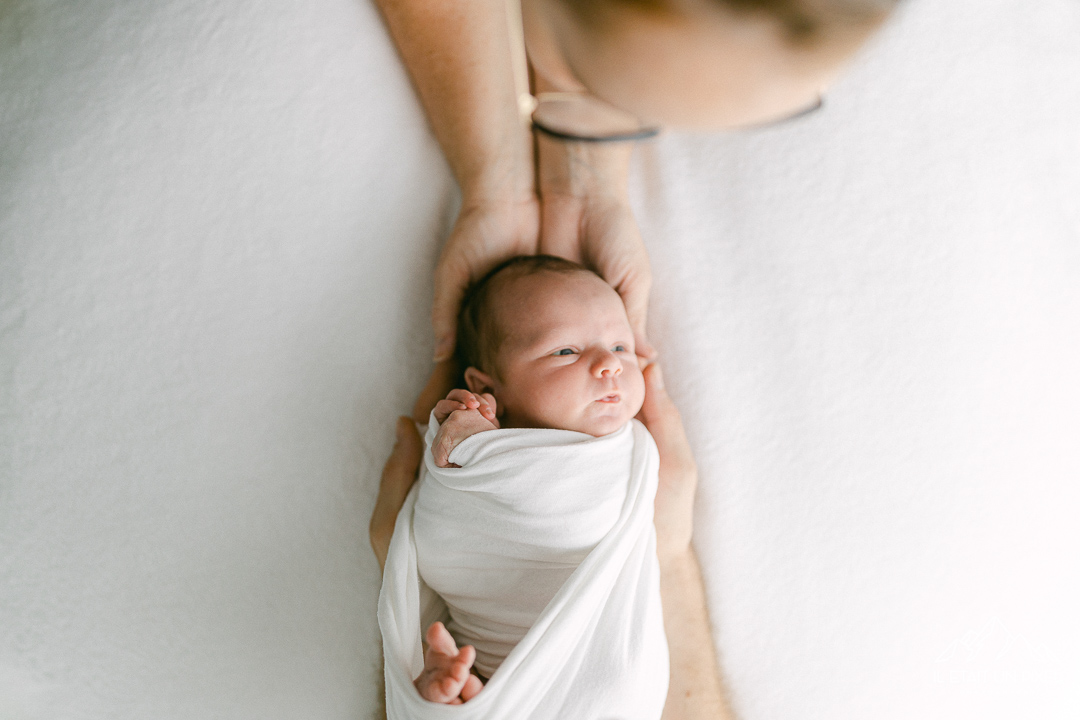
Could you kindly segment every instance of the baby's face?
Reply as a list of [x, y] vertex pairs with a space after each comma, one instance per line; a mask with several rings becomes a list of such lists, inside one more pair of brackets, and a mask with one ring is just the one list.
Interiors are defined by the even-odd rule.
[[634, 337], [620, 296], [598, 276], [583, 272], [567, 274], [544, 272], [511, 280], [498, 294], [498, 322], [506, 337], [497, 355], [498, 376], [491, 380], [504, 427], [539, 427], [572, 430], [598, 436], [616, 431], [639, 412], [644, 398], [644, 380], [635, 354]]

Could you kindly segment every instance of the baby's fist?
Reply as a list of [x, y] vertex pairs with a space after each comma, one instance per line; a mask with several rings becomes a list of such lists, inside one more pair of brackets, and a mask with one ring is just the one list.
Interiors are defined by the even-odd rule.
[[496, 406], [494, 397], [487, 393], [478, 396], [463, 390], [453, 390], [447, 399], [440, 401], [435, 408], [435, 418], [440, 426], [432, 445], [432, 454], [437, 467], [461, 467], [449, 462], [449, 456], [456, 447], [467, 438], [477, 433], [498, 428], [499, 426], [495, 411]]
[[464, 389], [454, 389], [448, 394], [447, 398], [438, 402], [434, 410], [435, 420], [440, 424], [444, 423], [453, 412], [461, 410], [470, 410], [474, 409], [498, 427], [498, 422], [496, 418], [496, 402], [493, 396], [489, 393], [476, 394]]

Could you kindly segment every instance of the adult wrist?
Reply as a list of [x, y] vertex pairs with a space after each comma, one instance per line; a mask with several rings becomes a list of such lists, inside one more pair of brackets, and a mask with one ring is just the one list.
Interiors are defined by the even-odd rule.
[[463, 207], [490, 207], [520, 204], [536, 200], [536, 173], [531, 135], [522, 128], [519, 141], [506, 143], [505, 151], [492, 157], [472, 158], [467, 167], [456, 166], [454, 174], [462, 194]]
[[496, 188], [487, 186], [482, 188], [475, 187], [468, 191], [463, 190], [460, 214], [475, 213], [499, 214], [505, 212], [511, 212], [520, 207], [534, 205], [539, 201], [534, 186], [522, 189], [512, 187]]
[[583, 201], [628, 204], [628, 183], [629, 165], [633, 147], [632, 143], [594, 143], [558, 140], [538, 133], [537, 140], [539, 195], [543, 198], [557, 197], [578, 199]]

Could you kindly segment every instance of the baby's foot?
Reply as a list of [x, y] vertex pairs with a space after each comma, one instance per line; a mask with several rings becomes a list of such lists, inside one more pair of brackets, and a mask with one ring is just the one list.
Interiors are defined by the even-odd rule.
[[441, 622], [435, 622], [428, 629], [426, 635], [427, 649], [425, 653], [425, 667], [421, 674], [413, 681], [422, 697], [432, 702], [448, 704], [460, 704], [474, 697], [482, 688], [482, 683], [478, 677], [470, 673], [475, 657], [475, 649], [471, 646], [465, 646], [459, 651], [453, 638]]

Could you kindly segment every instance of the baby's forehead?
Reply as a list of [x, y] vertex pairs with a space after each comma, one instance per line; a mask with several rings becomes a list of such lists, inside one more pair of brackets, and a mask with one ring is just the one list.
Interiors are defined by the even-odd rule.
[[619, 322], [625, 321], [625, 313], [621, 300], [615, 291], [593, 272], [583, 270], [575, 272], [558, 272], [546, 271], [507, 278], [495, 295], [493, 304], [503, 346], [534, 342], [561, 330], [594, 325], [598, 319]]

